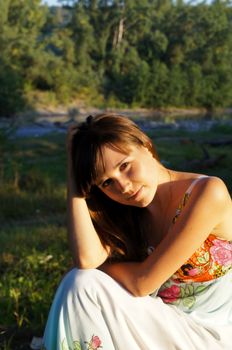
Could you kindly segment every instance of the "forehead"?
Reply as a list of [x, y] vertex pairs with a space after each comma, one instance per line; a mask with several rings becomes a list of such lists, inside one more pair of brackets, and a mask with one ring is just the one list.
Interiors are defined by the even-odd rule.
[[115, 145], [105, 145], [101, 147], [101, 155], [106, 167], [107, 163], [109, 163], [114, 162], [114, 161], [119, 159], [128, 155], [132, 152], [135, 147], [131, 146], [125, 146], [119, 145], [121, 146]]

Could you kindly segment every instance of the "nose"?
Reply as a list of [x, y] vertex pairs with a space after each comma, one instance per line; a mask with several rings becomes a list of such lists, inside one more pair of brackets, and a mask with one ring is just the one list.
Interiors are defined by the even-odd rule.
[[131, 189], [131, 184], [130, 180], [126, 177], [121, 177], [117, 179], [117, 183], [118, 189], [122, 194], [128, 193]]

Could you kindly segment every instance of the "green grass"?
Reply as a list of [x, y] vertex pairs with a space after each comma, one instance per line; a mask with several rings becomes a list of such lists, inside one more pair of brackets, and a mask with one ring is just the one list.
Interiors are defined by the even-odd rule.
[[[232, 125], [218, 125], [207, 131], [189, 132], [180, 129], [176, 130], [166, 130], [168, 129], [155, 130], [149, 133], [155, 143], [161, 160], [169, 167], [177, 170], [203, 173], [209, 175], [221, 177], [225, 182], [231, 194], [232, 192], [232, 143], [227, 145], [222, 145], [217, 147], [210, 145], [211, 142], [220, 141], [232, 141]], [[215, 160], [212, 165], [208, 163], [203, 149], [207, 152], [209, 159]]]
[[27, 349], [33, 335], [42, 336], [49, 308], [56, 289], [63, 275], [71, 265], [71, 260], [66, 237], [66, 188], [65, 184], [66, 164], [65, 139], [64, 135], [51, 135], [38, 139], [17, 139], [11, 140], [1, 137], [2, 152], [0, 156], [1, 171], [0, 176], [0, 200], [1, 204], [0, 219], [1, 224], [0, 237], [0, 349]]
[[[56, 289], [64, 273], [69, 269], [72, 264], [66, 237], [66, 163], [65, 136], [61, 134], [52, 134], [45, 137], [20, 139], [9, 139], [0, 134], [0, 201], [1, 205], [0, 218], [1, 225], [0, 232], [0, 349], [4, 350], [29, 349], [29, 344], [33, 336], [42, 336], [49, 309]], [[194, 133], [181, 130], [174, 130], [162, 129], [149, 132], [156, 144], [161, 160], [170, 168], [203, 173], [218, 176], [224, 179], [231, 193], [232, 191], [232, 158], [231, 145], [216, 147], [209, 146], [206, 142], [231, 139], [232, 127], [216, 126], [211, 131]], [[203, 144], [210, 158], [225, 155], [218, 163], [211, 167], [206, 168], [204, 164]], [[197, 165], [193, 163], [193, 159], [200, 161]]]

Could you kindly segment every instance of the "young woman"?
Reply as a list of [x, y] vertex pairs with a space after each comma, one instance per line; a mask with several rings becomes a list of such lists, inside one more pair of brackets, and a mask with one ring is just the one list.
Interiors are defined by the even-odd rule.
[[151, 141], [129, 118], [112, 114], [102, 114], [95, 117], [88, 117], [85, 122], [72, 128], [69, 133], [68, 146], [68, 196], [69, 240], [76, 267], [66, 275], [58, 289], [50, 312], [44, 336], [44, 347], [48, 350], [62, 349], [151, 350], [180, 350], [231, 349], [232, 311], [232, 211], [231, 198], [223, 181], [218, 178], [193, 173], [179, 172], [164, 167], [159, 160]]

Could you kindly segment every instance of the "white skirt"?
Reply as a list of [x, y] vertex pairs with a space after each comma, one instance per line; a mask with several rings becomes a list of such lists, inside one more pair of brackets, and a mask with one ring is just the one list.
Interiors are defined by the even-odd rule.
[[207, 325], [207, 322], [196, 320], [176, 307], [165, 304], [159, 297], [134, 297], [113, 279], [103, 272], [95, 269], [85, 270], [73, 269], [65, 276], [58, 289], [53, 302], [49, 315], [44, 335], [44, 349], [49, 350], [95, 350], [99, 349], [108, 350], [232, 350], [232, 326]]

